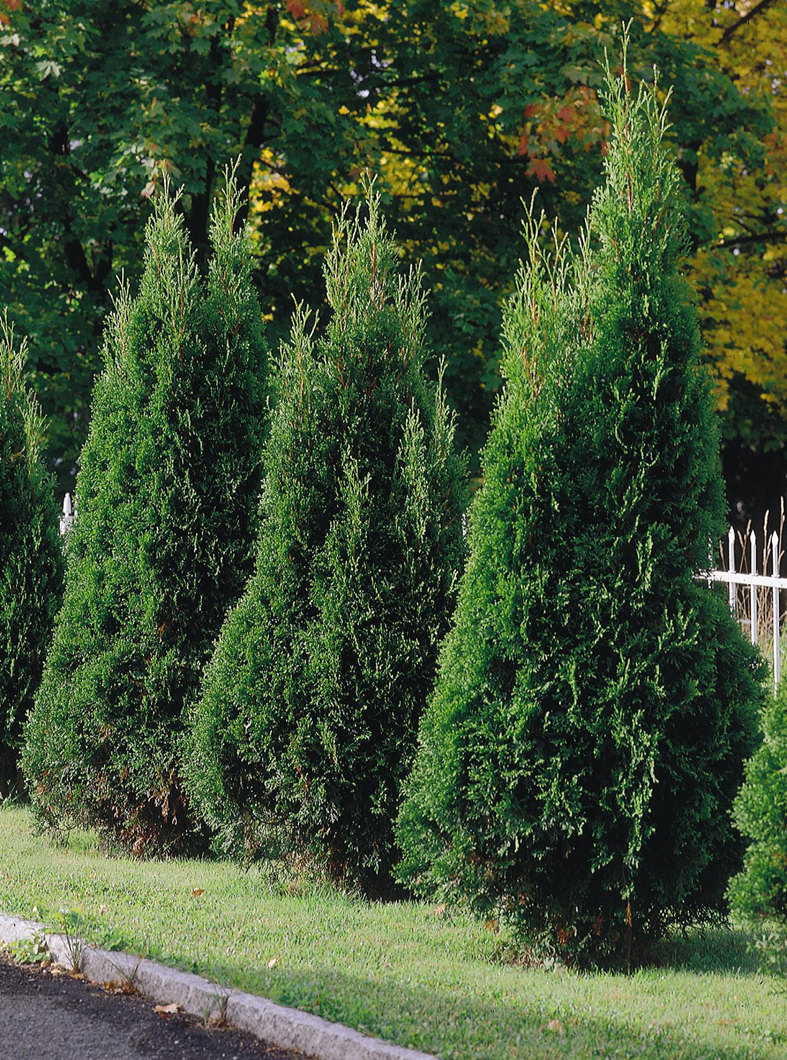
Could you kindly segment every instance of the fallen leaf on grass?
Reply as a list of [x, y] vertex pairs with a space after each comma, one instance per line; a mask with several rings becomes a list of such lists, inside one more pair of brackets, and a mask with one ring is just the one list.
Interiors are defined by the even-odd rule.
[[564, 1033], [564, 1026], [562, 1022], [558, 1019], [551, 1019], [546, 1025], [546, 1029], [555, 1033], [562, 1034]]
[[152, 1011], [165, 1017], [180, 1012], [180, 1005], [176, 1003], [172, 1003], [168, 1005], [155, 1005]]

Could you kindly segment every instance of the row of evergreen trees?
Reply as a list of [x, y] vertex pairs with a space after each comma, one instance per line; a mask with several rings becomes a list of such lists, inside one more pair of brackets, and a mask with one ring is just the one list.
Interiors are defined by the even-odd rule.
[[[325, 269], [331, 318], [321, 333], [306, 311], [296, 310], [290, 339], [269, 362], [232, 180], [213, 217], [211, 265], [200, 278], [173, 196], [161, 196], [149, 226], [144, 276], [136, 298], [123, 288], [107, 330], [105, 357], [77, 482], [79, 516], [68, 537], [66, 585], [41, 686], [27, 722], [22, 764], [36, 814], [51, 829], [87, 824], [138, 855], [218, 848], [246, 859], [306, 857], [343, 885], [384, 896], [399, 884], [507, 922], [533, 950], [587, 963], [632, 963], [672, 925], [721, 916], [727, 882], [743, 851], [728, 814], [756, 739], [756, 713], [762, 694], [760, 666], [719, 595], [695, 578], [724, 523], [717, 446], [694, 309], [679, 272], [683, 235], [678, 177], [664, 145], [665, 117], [648, 91], [630, 95], [625, 76], [608, 79], [606, 105], [612, 128], [605, 185], [594, 199], [579, 251], [540, 249], [541, 219], [528, 216], [526, 260], [503, 322], [505, 389], [498, 405], [464, 542], [466, 473], [441, 383], [426, 379], [423, 294], [417, 270], [404, 275], [376, 197], [338, 221]], [[20, 499], [13, 540], [3, 546], [2, 635], [41, 649], [50, 630], [60, 568], [51, 503], [34, 454], [37, 421], [21, 391], [19, 357], [7, 351], [10, 384], [0, 417], [4, 490]], [[38, 673], [33, 657], [17, 692], [18, 648], [1, 674], [6, 746], [15, 748]], [[38, 625], [14, 633], [12, 556], [38, 578], [25, 611]]]
[[41, 456], [43, 425], [40, 410], [23, 378], [27, 354], [26, 344], [17, 342], [6, 314], [0, 320], [0, 798], [19, 787], [18, 761], [24, 721], [30, 711], [41, 676], [45, 654], [62, 589], [64, 563], [59, 540], [52, 478], [46, 474]]

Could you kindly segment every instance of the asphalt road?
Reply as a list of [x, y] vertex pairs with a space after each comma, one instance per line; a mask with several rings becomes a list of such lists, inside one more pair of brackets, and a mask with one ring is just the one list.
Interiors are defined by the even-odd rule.
[[180, 1014], [163, 1016], [153, 1011], [154, 1002], [146, 998], [109, 993], [103, 988], [37, 967], [15, 966], [0, 957], [0, 1060], [307, 1060], [303, 1054], [277, 1049], [243, 1032], [205, 1027], [202, 1021]]

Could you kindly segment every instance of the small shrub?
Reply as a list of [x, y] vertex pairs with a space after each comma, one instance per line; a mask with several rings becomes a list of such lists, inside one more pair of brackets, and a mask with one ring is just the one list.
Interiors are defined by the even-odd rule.
[[442, 387], [429, 384], [424, 377], [424, 300], [417, 273], [399, 276], [396, 248], [380, 217], [378, 198], [370, 197], [367, 222], [345, 215], [338, 225], [325, 270], [331, 314], [325, 337], [315, 342], [304, 313], [296, 312], [291, 339], [281, 350], [274, 381], [277, 401], [266, 453], [256, 570], [239, 605], [228, 616], [207, 674], [191, 740], [190, 786], [209, 825], [218, 830], [225, 848], [251, 858], [321, 859], [331, 878], [374, 894], [387, 889], [394, 852], [392, 829], [402, 780], [412, 764], [418, 718], [432, 686], [438, 642], [447, 625], [463, 555], [461, 519], [465, 497], [465, 466], [455, 452], [453, 419], [446, 407]]
[[39, 408], [23, 381], [27, 351], [26, 344], [17, 342], [5, 314], [0, 320], [0, 799], [13, 796], [20, 786], [18, 768], [23, 723], [33, 704], [62, 591], [63, 563], [52, 477], [46, 473], [41, 455], [43, 424]]
[[136, 298], [123, 288], [105, 334], [104, 369], [95, 387], [91, 428], [82, 453], [76, 488], [78, 516], [69, 534], [66, 591], [42, 685], [27, 727], [23, 764], [34, 807], [43, 824], [53, 830], [78, 825], [94, 828], [136, 854], [176, 852], [205, 842], [189, 811], [180, 776], [180, 741], [204, 665], [229, 604], [236, 600], [252, 567], [265, 414], [267, 355], [262, 336], [260, 310], [251, 282], [251, 253], [245, 234], [233, 232], [238, 203], [231, 179], [211, 226], [212, 256], [205, 281], [198, 275], [174, 197], [158, 196], [148, 229], [144, 273]]
[[787, 679], [783, 679], [774, 698], [763, 711], [763, 742], [747, 764], [745, 781], [735, 803], [734, 822], [741, 833], [750, 841], [743, 871], [731, 881], [729, 895], [732, 908], [759, 931], [758, 948], [765, 964], [787, 974]]

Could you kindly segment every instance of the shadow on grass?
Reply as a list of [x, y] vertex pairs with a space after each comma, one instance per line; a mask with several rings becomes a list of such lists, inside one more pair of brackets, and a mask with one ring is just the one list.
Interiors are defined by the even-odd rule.
[[[747, 1026], [744, 1018], [739, 1024], [737, 1009], [728, 1019], [687, 1019], [695, 1029], [693, 1035], [680, 1025], [680, 1015], [671, 1008], [663, 1025], [641, 1015], [625, 1017], [614, 978], [598, 975], [597, 1013], [588, 1014], [586, 998], [572, 994], [569, 972], [562, 981], [566, 991], [556, 998], [535, 998], [531, 1004], [514, 1001], [503, 993], [492, 1003], [460, 987], [432, 988], [351, 975], [338, 968], [315, 968], [311, 971], [278, 969], [273, 977], [263, 969], [241, 971], [230, 962], [212, 961], [200, 972], [210, 978], [353, 1027], [363, 1032], [445, 1058], [468, 1060], [585, 1060], [592, 1057], [636, 1058], [650, 1060], [781, 1060], [787, 1050], [787, 1018], [769, 1020], [766, 1027]], [[692, 1000], [690, 987], [686, 988], [687, 1000]]]
[[754, 939], [750, 932], [732, 926], [690, 930], [683, 936], [675, 936], [660, 946], [654, 963], [660, 967], [703, 974], [757, 974], [760, 970], [759, 958], [753, 946]]

